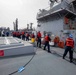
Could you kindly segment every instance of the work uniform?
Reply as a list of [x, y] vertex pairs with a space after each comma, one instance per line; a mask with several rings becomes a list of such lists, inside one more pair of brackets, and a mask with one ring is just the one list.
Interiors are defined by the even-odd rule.
[[46, 49], [46, 45], [48, 49], [48, 52], [50, 52], [50, 48], [49, 41], [51, 41], [50, 37], [47, 35], [44, 37], [45, 42], [44, 46], [45, 44], [44, 49], [45, 51]]
[[8, 37], [9, 36], [9, 32], [6, 32], [6, 36]]
[[34, 47], [35, 47], [35, 37], [34, 32], [31, 36], [31, 40]]
[[40, 47], [41, 49], [41, 33], [39, 31], [37, 34], [37, 47]]
[[65, 44], [66, 45], [65, 50], [63, 55], [63, 59], [64, 59], [68, 52], [69, 50], [69, 54], [70, 62], [72, 62], [73, 58], [73, 50], [72, 50], [74, 47], [74, 40], [71, 38], [67, 38]]
[[31, 38], [35, 38], [35, 35], [33, 34], [32, 33]]
[[19, 32], [16, 32], [16, 36], [18, 39], [19, 36]]
[[12, 32], [14, 38], [15, 36], [16, 38], [16, 32]]
[[18, 33], [18, 37], [19, 39], [21, 35], [19, 31]]
[[22, 40], [25, 40], [25, 33], [26, 32], [22, 31]]
[[29, 41], [29, 33], [26, 33], [26, 41]]

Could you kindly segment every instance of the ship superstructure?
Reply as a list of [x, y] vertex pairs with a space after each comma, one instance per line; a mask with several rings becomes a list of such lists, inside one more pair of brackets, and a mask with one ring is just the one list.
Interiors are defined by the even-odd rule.
[[38, 23], [37, 27], [37, 31], [41, 31], [43, 35], [43, 37], [45, 33], [49, 33], [55, 35], [56, 37], [56, 35], [60, 37], [62, 39], [67, 36], [63, 35], [65, 34], [72, 33], [74, 37], [73, 37], [76, 42], [76, 0], [50, 0], [50, 9], [49, 10], [45, 9], [39, 9], [39, 12], [37, 14], [37, 23]]

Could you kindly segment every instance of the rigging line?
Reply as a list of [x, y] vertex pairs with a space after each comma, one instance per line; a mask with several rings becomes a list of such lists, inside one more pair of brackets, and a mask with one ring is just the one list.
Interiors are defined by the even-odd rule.
[[[32, 57], [23, 67], [26, 67], [32, 60], [33, 59], [38, 48], [36, 46], [36, 50]], [[15, 71], [7, 75], [12, 75], [18, 72], [18, 70]]]

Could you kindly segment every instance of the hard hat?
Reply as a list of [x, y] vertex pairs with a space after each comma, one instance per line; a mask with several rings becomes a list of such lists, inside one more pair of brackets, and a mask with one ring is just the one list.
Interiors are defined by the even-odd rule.
[[73, 38], [73, 35], [71, 34], [69, 34], [69, 38]]

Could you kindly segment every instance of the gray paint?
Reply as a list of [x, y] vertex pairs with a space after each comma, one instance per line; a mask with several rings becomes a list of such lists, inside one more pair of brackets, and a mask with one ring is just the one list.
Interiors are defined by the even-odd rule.
[[17, 44], [13, 44], [7, 45], [0, 45], [0, 49], [5, 48], [11, 47], [15, 47], [25, 45], [21, 43], [19, 44], [18, 42]]
[[75, 51], [76, 49], [76, 37], [75, 39]]
[[57, 19], [59, 20], [50, 21], [42, 23], [43, 22], [39, 23], [41, 26], [42, 27], [38, 27], [37, 30], [40, 30], [42, 33], [44, 31], [51, 32], [56, 35], [60, 35], [57, 33], [60, 32], [62, 29], [63, 31], [63, 20], [61, 19]]
[[[67, 37], [67, 34], [64, 34], [65, 31], [67, 31], [68, 32], [69, 31], [71, 34], [73, 34], [73, 38], [75, 42], [75, 38], [76, 38], [76, 30], [75, 29], [74, 30], [69, 29], [69, 25], [68, 26], [64, 24], [64, 17], [65, 17], [65, 15], [67, 15], [68, 12], [64, 11], [64, 9], [72, 13], [74, 16], [76, 15], [76, 8], [72, 6], [72, 4], [69, 4], [66, 1], [63, 1], [59, 4], [56, 6], [48, 10], [47, 11], [44, 9], [44, 12], [43, 11], [41, 13], [37, 14], [37, 19], [38, 21], [37, 22], [38, 22], [38, 25], [42, 25], [40, 27], [37, 27], [37, 31], [41, 31], [42, 35], [45, 30], [46, 32], [52, 32], [52, 34], [57, 35], [57, 36], [60, 36], [60, 39], [62, 39], [64, 42]], [[76, 28], [76, 26], [74, 26], [75, 24], [72, 24], [73, 27]], [[62, 12], [63, 12], [63, 13], [57, 11], [63, 10]], [[74, 18], [75, 20], [72, 21], [76, 22], [75, 16]], [[65, 12], [65, 14], [64, 13]], [[63, 39], [64, 38], [64, 39]]]
[[34, 47], [32, 45], [28, 45], [28, 46], [19, 47], [7, 49], [4, 50], [4, 56], [8, 56], [19, 55], [26, 54], [26, 55], [30, 54], [35, 53], [34, 51]]
[[54, 7], [49, 10], [44, 9], [44, 13], [42, 10], [42, 12], [37, 14], [37, 17], [36, 17], [38, 20], [43, 17], [51, 14], [61, 9], [67, 9], [75, 13], [76, 15], [76, 8], [74, 7], [70, 4], [69, 4], [65, 1], [64, 1], [60, 3]]
[[[63, 54], [64, 50], [59, 48], [53, 48], [52, 46], [51, 51], [52, 49], [52, 53], [48, 53], [48, 52], [43, 50], [39, 48], [38, 48], [35, 56], [31, 62], [25, 67], [25, 71], [24, 69], [21, 73], [16, 72], [18, 73], [12, 74], [15, 75], [76, 75], [76, 65], [74, 63], [70, 63], [69, 60], [69, 58], [66, 58], [66, 60], [63, 60], [62, 57], [61, 57]], [[19, 69], [20, 67], [25, 65], [32, 57], [32, 55], [28, 56], [17, 56], [19, 57], [15, 56], [17, 57], [2, 58], [2, 60], [0, 57], [0, 75], [8, 75], [13, 72]], [[76, 53], [75, 55], [74, 53], [74, 58], [76, 58], [76, 55], [75, 57]], [[61, 56], [59, 56], [60, 54]]]
[[[23, 41], [20, 39], [11, 37], [7, 37], [7, 38], [10, 42], [10, 44], [0, 45], [0, 50], [3, 50], [4, 52], [4, 56], [9, 56], [18, 55], [27, 54], [25, 55], [35, 53], [34, 50], [34, 49], [33, 45], [27, 42], [28, 41]], [[0, 40], [6, 41], [4, 40], [7, 40], [3, 38], [5, 37], [1, 37]], [[2, 43], [4, 43], [3, 41]]]

